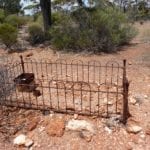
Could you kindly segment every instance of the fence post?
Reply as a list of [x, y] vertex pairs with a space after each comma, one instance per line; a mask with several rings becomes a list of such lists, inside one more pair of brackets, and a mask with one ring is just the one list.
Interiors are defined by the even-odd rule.
[[23, 73], [25, 73], [24, 64], [23, 56], [21, 55], [20, 54], [21, 64]]
[[127, 122], [128, 117], [130, 116], [128, 102], [128, 96], [129, 84], [126, 74], [126, 60], [123, 60], [123, 119], [122, 120], [123, 124], [126, 124]]

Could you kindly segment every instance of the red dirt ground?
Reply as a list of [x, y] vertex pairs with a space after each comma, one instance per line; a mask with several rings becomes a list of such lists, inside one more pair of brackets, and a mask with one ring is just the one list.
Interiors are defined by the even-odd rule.
[[[24, 56], [32, 52], [34, 54], [29, 59], [47, 59], [54, 60], [58, 58], [66, 59], [67, 60], [78, 59], [83, 61], [96, 60], [104, 62], [110, 60], [115, 60], [120, 61], [123, 59], [127, 59], [128, 64], [127, 69], [128, 67], [127, 73], [129, 81], [131, 81], [130, 85], [130, 89], [129, 96], [136, 94], [140, 94], [148, 96], [144, 99], [143, 99], [140, 105], [134, 105], [130, 104], [129, 106], [132, 117], [129, 119], [129, 123], [134, 123], [142, 127], [142, 131], [137, 134], [132, 134], [127, 132], [125, 126], [121, 125], [117, 127], [109, 134], [105, 129], [104, 119], [100, 118], [97, 118], [78, 116], [83, 119], [93, 123], [97, 128], [97, 133], [93, 136], [92, 141], [88, 142], [80, 137], [79, 137], [78, 133], [66, 131], [62, 137], [52, 137], [48, 136], [45, 130], [41, 131], [40, 129], [44, 126], [44, 122], [47, 118], [47, 116], [43, 116], [39, 111], [32, 112], [34, 111], [17, 110], [11, 114], [17, 114], [16, 118], [18, 119], [14, 124], [18, 121], [19, 123], [24, 122], [25, 126], [28, 124], [35, 122], [32, 120], [38, 120], [38, 124], [36, 128], [32, 131], [28, 131], [22, 127], [16, 135], [2, 134], [0, 125], [0, 150], [13, 150], [28, 149], [23, 147], [14, 147], [13, 142], [13, 138], [20, 133], [24, 133], [33, 139], [34, 145], [29, 149], [36, 150], [49, 150], [47, 149], [56, 150], [81, 150], [85, 149], [90, 150], [125, 150], [129, 149], [138, 150], [150, 150], [150, 135], [146, 134], [148, 127], [146, 126], [150, 126], [150, 43], [143, 41], [142, 33], [148, 28], [149, 30], [150, 22], [147, 22], [142, 25], [135, 24], [139, 29], [139, 35], [133, 40], [129, 46], [125, 46], [118, 53], [112, 54], [91, 55], [83, 53], [77, 54], [67, 54], [59, 52], [55, 53], [50, 49], [44, 49], [36, 48], [32, 50], [28, 50], [22, 53], [16, 53], [8, 54], [2, 49], [0, 49], [0, 55], [8, 55], [17, 58], [20, 54]], [[58, 114], [60, 116], [66, 121], [73, 117], [73, 116]], [[13, 123], [14, 119], [10, 118], [9, 122]], [[14, 129], [8, 129], [8, 131], [12, 131]]]

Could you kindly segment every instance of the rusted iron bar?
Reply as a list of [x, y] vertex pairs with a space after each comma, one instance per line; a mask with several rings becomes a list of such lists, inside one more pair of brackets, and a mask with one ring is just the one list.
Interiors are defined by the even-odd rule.
[[129, 82], [126, 75], [126, 60], [123, 60], [123, 116], [122, 120], [123, 124], [126, 124], [127, 122], [128, 117], [130, 116], [128, 102], [128, 96], [129, 86]]
[[24, 56], [20, 55], [21, 63], [23, 73], [25, 73], [24, 62], [23, 57]]

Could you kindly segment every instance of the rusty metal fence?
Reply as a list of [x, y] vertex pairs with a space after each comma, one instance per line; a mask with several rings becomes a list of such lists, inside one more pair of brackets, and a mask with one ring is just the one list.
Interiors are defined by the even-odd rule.
[[[20, 60], [16, 61], [13, 63], [9, 63], [2, 65], [3, 71], [0, 71], [0, 77], [1, 81], [0, 90], [0, 105], [11, 106], [30, 109], [51, 110], [57, 112], [67, 113], [72, 114], [93, 115], [98, 116], [109, 117], [112, 115], [117, 114], [121, 116], [125, 124], [129, 114], [128, 105], [128, 81], [126, 75], [126, 60], [124, 60], [122, 64], [120, 64], [114, 61], [107, 62], [106, 64], [95, 61], [83, 62], [78, 60], [74, 60], [69, 62], [65, 60], [47, 61], [23, 60], [22, 56]], [[26, 80], [30, 80], [30, 82], [23, 82]]]

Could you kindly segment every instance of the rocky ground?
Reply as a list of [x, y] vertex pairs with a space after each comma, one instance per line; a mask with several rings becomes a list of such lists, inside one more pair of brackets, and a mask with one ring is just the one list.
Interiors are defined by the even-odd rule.
[[9, 56], [17, 59], [20, 54], [31, 59], [50, 59], [54, 60], [60, 58], [70, 60], [75, 58], [83, 61], [92, 60], [106, 61], [113, 60], [121, 61], [123, 59], [127, 59], [128, 64], [127, 69], [128, 78], [130, 82], [129, 101], [129, 107], [132, 117], [130, 117], [126, 126], [119, 123], [117, 117], [113, 117], [109, 119], [90, 117], [74, 115], [57, 114], [53, 112], [44, 111], [45, 112], [12, 108], [14, 109], [2, 107], [0, 111], [0, 150], [28, 150], [26, 149], [35, 150], [45, 150], [50, 149], [67, 150], [80, 150], [84, 149], [93, 150], [97, 149], [106, 150], [150, 150], [150, 41], [143, 38], [143, 32], [149, 29], [150, 23], [146, 21], [143, 25], [135, 24], [139, 29], [139, 35], [132, 41], [130, 45], [126, 46], [120, 51], [114, 54], [110, 54], [92, 55], [83, 53], [77, 54], [67, 54], [55, 51], [41, 45], [40, 47], [29, 49], [21, 53], [14, 52], [16, 53], [9, 54], [1, 48], [0, 51], [0, 56]]

